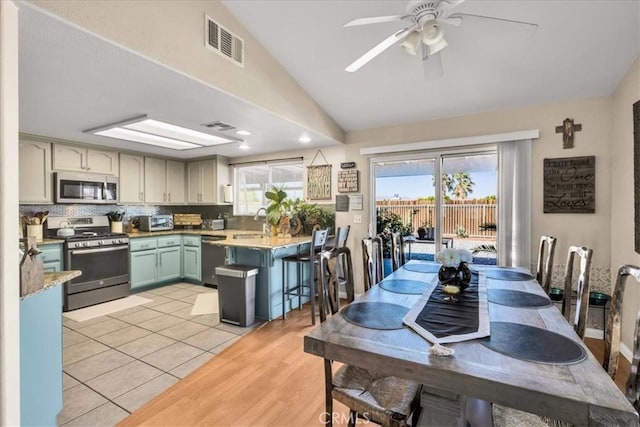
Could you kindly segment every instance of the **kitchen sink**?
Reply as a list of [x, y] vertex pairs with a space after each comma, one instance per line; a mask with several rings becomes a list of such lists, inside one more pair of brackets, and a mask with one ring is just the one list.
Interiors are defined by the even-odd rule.
[[262, 234], [258, 233], [245, 233], [241, 234], [233, 234], [232, 237], [234, 239], [255, 239], [264, 237]]

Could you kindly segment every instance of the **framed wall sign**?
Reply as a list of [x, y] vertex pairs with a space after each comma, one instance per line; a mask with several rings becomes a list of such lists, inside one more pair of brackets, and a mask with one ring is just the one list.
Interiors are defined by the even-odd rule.
[[353, 210], [363, 210], [363, 195], [361, 194], [355, 194], [353, 195], [349, 195], [351, 208]]
[[341, 169], [352, 169], [356, 167], [356, 163], [354, 162], [342, 162], [341, 164], [340, 162]]
[[595, 213], [595, 156], [544, 159], [544, 184], [543, 191], [544, 213]]
[[337, 195], [336, 198], [336, 202], [335, 211], [338, 212], [347, 212], [349, 209], [349, 196], [347, 195]]
[[319, 166], [307, 166], [307, 197], [312, 200], [324, 200], [331, 199], [331, 165], [323, 165]]
[[344, 170], [338, 171], [338, 192], [343, 193], [359, 192], [359, 174], [358, 170], [354, 169]]

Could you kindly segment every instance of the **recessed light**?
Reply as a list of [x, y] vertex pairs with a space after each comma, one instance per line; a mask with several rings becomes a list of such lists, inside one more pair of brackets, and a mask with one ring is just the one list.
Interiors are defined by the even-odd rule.
[[238, 147], [239, 149], [243, 150], [247, 150], [251, 147], [249, 145], [243, 142], [244, 143], [239, 144]]
[[243, 136], [247, 136], [251, 135], [251, 132], [249, 131], [243, 130], [240, 130], [236, 131], [236, 134], [243, 135]]
[[310, 137], [305, 135], [306, 136], [302, 136], [299, 138], [299, 142], [303, 143], [307, 143], [311, 141], [311, 139]]

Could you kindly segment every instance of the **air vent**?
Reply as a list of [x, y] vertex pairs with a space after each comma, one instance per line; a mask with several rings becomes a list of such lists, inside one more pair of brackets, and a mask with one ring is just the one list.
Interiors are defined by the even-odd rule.
[[230, 60], [234, 63], [243, 67], [244, 65], [244, 44], [243, 40], [206, 15], [205, 16], [205, 46], [210, 49], [215, 51]]
[[236, 127], [232, 125], [219, 121], [213, 121], [215, 122], [205, 123], [201, 125], [215, 130], [222, 131], [227, 131], [236, 129]]

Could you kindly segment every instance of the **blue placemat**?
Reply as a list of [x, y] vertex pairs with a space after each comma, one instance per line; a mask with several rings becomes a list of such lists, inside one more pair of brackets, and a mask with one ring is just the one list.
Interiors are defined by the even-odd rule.
[[442, 265], [434, 263], [408, 263], [402, 266], [403, 269], [410, 271], [424, 273], [437, 273]]
[[356, 325], [368, 328], [386, 330], [400, 329], [404, 327], [403, 322], [404, 316], [408, 313], [409, 308], [395, 304], [380, 302], [363, 302], [361, 303], [352, 303], [343, 309], [342, 313], [346, 320]]
[[420, 295], [424, 293], [429, 285], [429, 283], [421, 281], [410, 280], [400, 279], [387, 279], [389, 280], [384, 280], [379, 284], [380, 288], [391, 292], [403, 294], [409, 294]]

